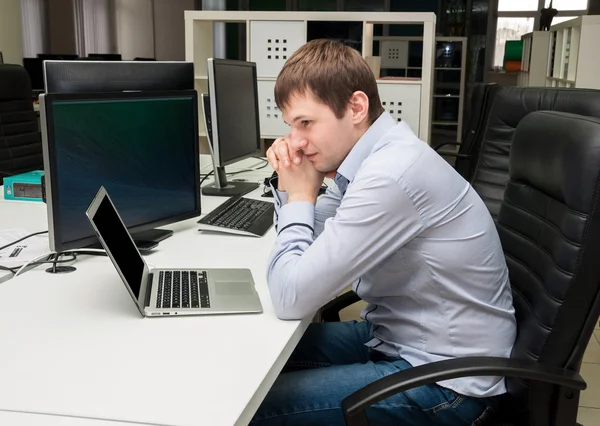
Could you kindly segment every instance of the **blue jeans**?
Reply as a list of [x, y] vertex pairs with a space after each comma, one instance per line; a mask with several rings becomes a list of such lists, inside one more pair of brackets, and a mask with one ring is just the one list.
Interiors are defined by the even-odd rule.
[[[367, 322], [350, 321], [334, 323], [314, 323], [310, 325], [282, 372], [273, 385], [251, 422], [251, 426], [310, 425], [345, 426], [341, 408], [342, 400], [355, 391], [380, 378], [413, 367], [402, 358], [390, 358], [363, 345], [372, 338], [371, 325]], [[371, 425], [412, 425], [416, 426], [431, 425], [485, 425], [490, 420], [496, 398], [477, 398], [464, 396], [435, 384], [431, 384], [406, 391], [382, 401], [367, 409], [367, 415]]]

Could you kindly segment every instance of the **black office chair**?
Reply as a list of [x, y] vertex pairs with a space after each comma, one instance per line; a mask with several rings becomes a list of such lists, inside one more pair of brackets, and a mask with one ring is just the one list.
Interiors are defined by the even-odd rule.
[[487, 123], [478, 159], [475, 166], [473, 177], [470, 182], [487, 206], [493, 217], [496, 221], [508, 179], [509, 154], [515, 129], [522, 119], [530, 113], [542, 110], [552, 110], [600, 118], [600, 90], [551, 88], [517, 87], [502, 87], [495, 95]]
[[[470, 181], [473, 176], [481, 144], [494, 97], [500, 87], [497, 83], [473, 83], [467, 96], [468, 104], [464, 121], [463, 132], [461, 136], [461, 142], [446, 142], [432, 147], [442, 156], [454, 158], [454, 167], [466, 180]], [[451, 151], [446, 148], [449, 146], [459, 146], [458, 151]]]
[[0, 179], [12, 175], [34, 170], [42, 170], [43, 166], [41, 136], [38, 127], [38, 120], [33, 108], [31, 83], [27, 71], [19, 65], [1, 64], [0, 69]]
[[485, 357], [461, 358], [427, 364], [384, 377], [347, 397], [342, 404], [348, 426], [364, 426], [368, 424], [365, 414], [366, 408], [396, 393], [427, 384], [458, 377], [495, 375], [506, 376], [508, 394], [504, 395], [495, 425], [510, 426], [576, 426], [579, 394], [587, 386], [579, 374], [583, 356], [600, 313], [600, 217], [600, 119], [559, 112], [542, 111], [530, 114], [521, 121], [515, 132], [510, 161], [510, 178], [499, 214], [497, 224], [510, 275], [518, 329], [517, 338], [510, 359]]

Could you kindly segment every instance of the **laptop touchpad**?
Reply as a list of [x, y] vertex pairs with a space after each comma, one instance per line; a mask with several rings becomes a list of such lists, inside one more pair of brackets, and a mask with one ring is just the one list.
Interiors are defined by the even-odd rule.
[[218, 295], [249, 295], [253, 294], [253, 287], [251, 283], [243, 281], [221, 281], [217, 280], [215, 283], [215, 290]]

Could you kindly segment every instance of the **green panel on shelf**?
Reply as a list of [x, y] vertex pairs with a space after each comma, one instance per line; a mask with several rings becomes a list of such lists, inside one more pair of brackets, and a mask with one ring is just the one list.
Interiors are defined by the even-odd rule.
[[523, 46], [523, 40], [507, 40], [505, 46], [505, 51], [504, 60], [521, 60], [522, 56]]

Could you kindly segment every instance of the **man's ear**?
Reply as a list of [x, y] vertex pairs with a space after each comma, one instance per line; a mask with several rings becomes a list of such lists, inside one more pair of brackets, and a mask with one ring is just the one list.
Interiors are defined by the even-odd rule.
[[355, 91], [352, 95], [349, 102], [350, 109], [352, 113], [352, 117], [354, 124], [360, 124], [368, 120], [369, 114], [369, 100], [367, 96], [364, 92], [360, 91]]

